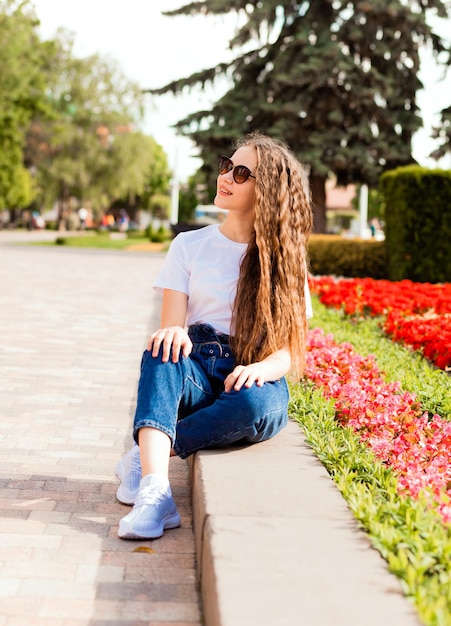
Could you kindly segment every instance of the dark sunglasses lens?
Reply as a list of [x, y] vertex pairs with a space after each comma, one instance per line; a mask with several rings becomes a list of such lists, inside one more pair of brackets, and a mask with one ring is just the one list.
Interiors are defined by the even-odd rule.
[[233, 175], [233, 177], [236, 183], [240, 184], [245, 182], [249, 177], [251, 173], [251, 172], [247, 167], [242, 165], [239, 165], [234, 168]]
[[218, 170], [221, 175], [223, 175], [227, 173], [232, 169], [233, 169], [233, 164], [229, 157], [222, 156], [219, 158], [218, 165]]

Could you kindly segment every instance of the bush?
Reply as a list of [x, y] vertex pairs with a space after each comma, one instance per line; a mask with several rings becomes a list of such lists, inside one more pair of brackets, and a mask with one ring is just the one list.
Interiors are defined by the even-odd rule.
[[311, 235], [308, 246], [309, 250], [311, 272], [316, 275], [331, 275], [361, 278], [369, 277], [377, 279], [385, 279], [388, 275], [388, 268], [385, 241], [379, 241], [356, 239], [348, 239], [334, 235]]
[[130, 239], [141, 239], [147, 235], [144, 231], [136, 230], [129, 230], [131, 229], [127, 230], [127, 238]]
[[416, 166], [406, 166], [385, 172], [380, 178], [380, 187], [385, 201], [385, 227], [388, 262], [389, 278], [396, 281], [407, 278], [419, 282], [447, 282], [451, 280], [451, 256], [449, 252], [449, 243], [451, 239], [451, 170], [432, 170]]
[[157, 243], [161, 243], [166, 241], [170, 239], [172, 235], [170, 231], [168, 230], [162, 225], [157, 229], [154, 229], [150, 224], [146, 229], [146, 235], [151, 242]]

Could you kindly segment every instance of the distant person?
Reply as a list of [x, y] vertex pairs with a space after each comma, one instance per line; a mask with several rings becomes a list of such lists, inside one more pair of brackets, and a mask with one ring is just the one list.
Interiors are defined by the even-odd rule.
[[118, 226], [120, 232], [126, 232], [128, 229], [130, 220], [128, 215], [126, 211], [122, 208], [119, 213]]
[[228, 211], [225, 222], [179, 234], [173, 241], [155, 284], [156, 290], [163, 293], [161, 328], [152, 333], [142, 359], [133, 434], [138, 444], [117, 463], [116, 471], [122, 482], [117, 492], [119, 501], [135, 506], [120, 522], [118, 534], [123, 539], [153, 539], [161, 536], [164, 530], [180, 526], [180, 519], [168, 481], [169, 459], [174, 454], [184, 459], [198, 450], [261, 442], [274, 436], [287, 425], [289, 393], [285, 376], [290, 370], [298, 376], [302, 373], [305, 355], [307, 318], [312, 315], [307, 279], [307, 241], [312, 225], [312, 215], [307, 187], [301, 165], [285, 144], [257, 133], [245, 137], [231, 157], [220, 156], [215, 205]]
[[88, 216], [88, 211], [85, 207], [81, 207], [78, 211], [79, 223], [79, 229], [83, 231], [86, 227], [87, 220]]
[[32, 228], [36, 229], [37, 230], [45, 229], [45, 223], [44, 219], [37, 210], [32, 212], [31, 220]]
[[373, 218], [370, 222], [370, 229], [371, 237], [375, 239], [376, 235], [380, 229], [380, 225], [378, 220], [377, 218]]

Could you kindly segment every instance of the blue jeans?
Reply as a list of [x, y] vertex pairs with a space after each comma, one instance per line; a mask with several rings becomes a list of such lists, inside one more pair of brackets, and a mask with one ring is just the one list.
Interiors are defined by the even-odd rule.
[[180, 357], [178, 362], [162, 362], [161, 355], [154, 357], [147, 350], [143, 354], [134, 422], [134, 438], [137, 443], [139, 428], [152, 427], [164, 432], [171, 438], [173, 448], [178, 456], [185, 458], [198, 450], [259, 442], [271, 438], [287, 425], [289, 392], [285, 378], [271, 382], [266, 382], [261, 388], [256, 385], [236, 391], [224, 392], [224, 380], [236, 364], [230, 347], [228, 336], [216, 332], [207, 323], [189, 327], [188, 332], [194, 347], [189, 357]]

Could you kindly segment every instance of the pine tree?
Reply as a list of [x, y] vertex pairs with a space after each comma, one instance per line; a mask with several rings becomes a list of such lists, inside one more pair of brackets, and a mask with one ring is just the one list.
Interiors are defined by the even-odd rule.
[[225, 75], [231, 80], [231, 88], [210, 110], [197, 112], [180, 121], [176, 127], [195, 141], [207, 172], [213, 171], [216, 154], [230, 151], [232, 139], [256, 129], [288, 142], [309, 173], [315, 216], [315, 232], [324, 232], [326, 227], [325, 204], [325, 183], [330, 172], [336, 175], [338, 184], [359, 183], [376, 184], [379, 176], [385, 170], [412, 162], [411, 149], [412, 135], [421, 125], [415, 94], [422, 86], [418, 76], [420, 47], [429, 41], [436, 54], [444, 49], [443, 43], [426, 22], [427, 13], [435, 11], [440, 18], [448, 16], [445, 3], [437, 0], [291, 0], [285, 3], [275, 0], [206, 0], [191, 3], [165, 14], [173, 16], [185, 14], [223, 14], [234, 10], [245, 18], [229, 46], [238, 51], [233, 60], [170, 83], [152, 93], [177, 93]]
[[451, 106], [442, 110], [440, 114], [440, 125], [433, 128], [432, 137], [441, 141], [442, 142], [437, 149], [432, 152], [431, 156], [436, 159], [439, 159], [443, 157], [447, 154], [451, 154]]

